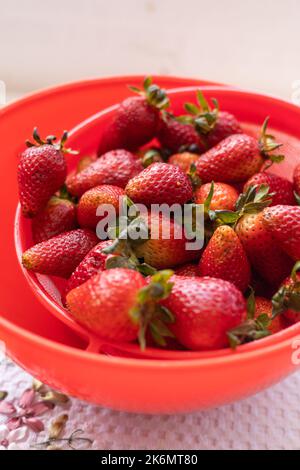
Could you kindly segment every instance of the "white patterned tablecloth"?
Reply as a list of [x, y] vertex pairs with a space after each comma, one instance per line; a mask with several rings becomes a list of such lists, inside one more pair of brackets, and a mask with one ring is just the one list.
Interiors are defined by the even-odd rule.
[[[134, 414], [119, 412], [96, 406], [71, 398], [67, 404], [59, 405], [43, 414], [39, 419], [43, 422], [45, 429], [37, 434], [25, 426], [9, 432], [6, 426], [7, 416], [0, 414], [0, 449], [4, 450], [37, 448], [38, 444], [48, 440], [51, 423], [59, 416], [68, 414], [68, 420], [61, 437], [66, 439], [79, 429], [83, 431], [77, 435], [84, 440], [74, 441], [74, 447], [78, 448], [104, 450], [138, 450], [157, 449], [161, 450], [242, 449], [300, 449], [300, 373], [298, 372], [277, 385], [248, 399], [229, 405], [208, 411], [169, 416]], [[16, 403], [24, 391], [32, 386], [32, 377], [8, 360], [2, 364], [2, 373], [0, 379], [0, 390], [8, 392], [7, 398], [2, 401]], [[61, 449], [69, 449], [67, 441], [57, 441], [53, 445]]]

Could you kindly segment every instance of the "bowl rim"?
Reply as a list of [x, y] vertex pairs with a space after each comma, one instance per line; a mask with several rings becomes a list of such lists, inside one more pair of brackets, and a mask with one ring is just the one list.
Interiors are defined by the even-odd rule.
[[[43, 337], [11, 322], [4, 317], [0, 317], [0, 322], [4, 325], [6, 329], [11, 330], [27, 339], [38, 343], [42, 346], [47, 346], [54, 350], [58, 350], [63, 353], [77, 356], [83, 359], [85, 358], [112, 364], [126, 364], [131, 366], [142, 367], [166, 368], [167, 367], [175, 368], [179, 367], [210, 366], [235, 361], [241, 361], [264, 354], [272, 353], [280, 349], [291, 346], [292, 341], [299, 339], [300, 329], [300, 324], [292, 325], [288, 330], [295, 329], [299, 331], [289, 338], [284, 340], [280, 339], [274, 344], [249, 351], [238, 352], [239, 350], [229, 355], [210, 358], [170, 360], [162, 360], [106, 356], [88, 351], [78, 349]], [[64, 92], [66, 88], [82, 87], [91, 83], [107, 81], [108, 83], [112, 80], [120, 81], [120, 77], [113, 77], [104, 79], [80, 81], [55, 87], [31, 94], [1, 109], [1, 114], [9, 111], [13, 111], [21, 104], [40, 97], [52, 91]], [[258, 93], [233, 87], [228, 87], [228, 91], [234, 91], [243, 95], [247, 94], [260, 97], [284, 105], [292, 110], [300, 112], [300, 108], [290, 102], [274, 97], [271, 95]], [[74, 135], [75, 131], [78, 132], [81, 128], [105, 113], [110, 112], [118, 107], [118, 105], [113, 105], [91, 116], [73, 128], [70, 132], [70, 136]], [[169, 89], [172, 93], [176, 92], [193, 91], [200, 86], [187, 86]], [[206, 86], [212, 90], [225, 90], [224, 86], [216, 84]], [[140, 76], [121, 77], [126, 81], [135, 80]], [[158, 75], [158, 79], [164, 78]], [[206, 85], [201, 85], [202, 89]], [[171, 77], [164, 77], [168, 79]]]

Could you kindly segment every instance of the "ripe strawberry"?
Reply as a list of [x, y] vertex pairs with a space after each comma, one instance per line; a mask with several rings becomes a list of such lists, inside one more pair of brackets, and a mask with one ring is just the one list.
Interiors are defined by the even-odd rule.
[[216, 145], [224, 139], [231, 135], [242, 133], [242, 129], [236, 117], [229, 112], [219, 111], [219, 105], [216, 99], [211, 99], [215, 107], [211, 108], [201, 91], [197, 90], [197, 99], [198, 105], [191, 103], [186, 103], [185, 108], [189, 115], [184, 117], [186, 122], [192, 123], [200, 136], [206, 147], [208, 149]]
[[[209, 208], [212, 210], [229, 210], [233, 211], [238, 198], [238, 193], [235, 188], [225, 183], [214, 183], [214, 190], [212, 198], [210, 204]], [[198, 188], [195, 193], [195, 203], [200, 204], [204, 204], [208, 197], [211, 189], [211, 183], [206, 183]]]
[[281, 312], [287, 320], [291, 323], [296, 323], [300, 321], [300, 274], [297, 272], [300, 268], [300, 262], [298, 261], [295, 265], [290, 276], [285, 279], [277, 293], [272, 297], [273, 311], [274, 315], [277, 315], [279, 319]]
[[76, 208], [73, 202], [54, 196], [49, 201], [47, 205], [32, 221], [32, 234], [34, 243], [39, 243], [55, 236], [63, 232], [66, 232], [75, 229], [77, 225], [76, 218]]
[[294, 183], [294, 189], [297, 196], [298, 196], [297, 201], [300, 206], [300, 164], [298, 164], [295, 169], [294, 172], [294, 177], [293, 175]]
[[278, 316], [273, 319], [272, 320], [273, 310], [272, 301], [266, 298], [257, 296], [255, 299], [255, 318], [257, 318], [261, 315], [266, 314], [269, 318], [271, 320], [268, 329], [272, 335], [280, 331], [284, 328], [284, 325], [280, 316]]
[[254, 175], [245, 183], [244, 188], [244, 192], [251, 186], [265, 184], [269, 186], [269, 190], [272, 195], [272, 201], [271, 205], [275, 206], [279, 204], [290, 205], [295, 204], [295, 198], [293, 192], [293, 184], [285, 178], [279, 176], [271, 173], [261, 172]]
[[67, 173], [67, 169], [64, 152], [71, 152], [64, 147], [67, 137], [66, 131], [61, 140], [60, 144], [53, 144], [56, 138], [52, 136], [47, 137], [45, 141], [41, 139], [36, 128], [32, 134], [36, 143], [26, 142], [28, 148], [21, 154], [18, 169], [18, 176], [19, 194], [22, 211], [24, 216], [29, 217], [33, 217], [41, 211], [46, 205], [51, 197], [64, 183]]
[[175, 269], [175, 274], [179, 276], [194, 277], [195, 277], [199, 276], [198, 267], [196, 264], [193, 264], [189, 263], [191, 264], [186, 264]]
[[238, 237], [233, 229], [228, 226], [224, 225], [217, 228], [205, 249], [199, 263], [199, 276], [208, 276], [222, 279], [230, 282], [243, 292], [245, 291], [250, 282], [250, 266], [244, 249]]
[[78, 163], [76, 168], [76, 172], [78, 173], [86, 168], [97, 159], [96, 155], [92, 155], [94, 156], [85, 156], [81, 157], [81, 158]]
[[297, 206], [278, 205], [273, 207], [265, 209], [263, 213], [263, 224], [266, 229], [276, 240], [279, 245], [290, 257], [296, 261], [300, 259], [300, 207]]
[[116, 186], [108, 185], [100, 185], [102, 186], [97, 186], [85, 192], [81, 197], [78, 206], [77, 212], [79, 225], [82, 227], [95, 228], [100, 219], [96, 214], [98, 206], [102, 204], [108, 204], [112, 205], [115, 209], [117, 216], [119, 212], [119, 203], [121, 198], [125, 195], [125, 191], [121, 188]]
[[94, 275], [101, 271], [104, 271], [106, 267], [106, 262], [108, 258], [115, 255], [108, 255], [104, 254], [102, 250], [112, 245], [112, 240], [105, 240], [107, 241], [102, 241], [92, 248], [78, 265], [67, 282], [65, 289], [65, 294], [66, 294], [73, 289], [84, 283]]
[[191, 149], [195, 149], [200, 153], [206, 150], [205, 149], [204, 145], [199, 135], [195, 129], [191, 124], [187, 124], [179, 121], [173, 116], [169, 114], [161, 120], [158, 132], [157, 137], [162, 147], [168, 149], [170, 152], [175, 153], [179, 152], [182, 149], [187, 149], [188, 152]]
[[241, 241], [251, 264], [258, 273], [260, 275], [272, 286], [278, 286], [288, 274], [290, 272], [292, 262], [286, 254], [282, 250], [276, 241], [274, 237], [265, 227], [263, 219], [263, 212], [256, 214], [246, 214], [239, 220], [236, 226], [236, 233]]
[[131, 90], [139, 94], [141, 96], [130, 97], [124, 100], [119, 106], [112, 120], [104, 131], [98, 151], [98, 156], [110, 150], [121, 148], [129, 150], [134, 150], [150, 141], [155, 137], [160, 121], [160, 110], [165, 108], [169, 105], [169, 101], [164, 90], [160, 89], [157, 85], [153, 84], [151, 78], [147, 77], [144, 82], [144, 90], [142, 91], [134, 87], [130, 87]]
[[96, 235], [92, 231], [85, 229], [78, 229], [69, 232], [65, 232], [50, 239], [37, 244], [32, 247], [25, 252], [22, 257], [22, 264], [27, 270], [39, 273], [63, 277], [68, 278], [86, 255], [98, 242]]
[[73, 195], [80, 196], [89, 189], [99, 185], [105, 184], [118, 186], [124, 188], [129, 180], [131, 178], [138, 174], [143, 168], [141, 162], [134, 157], [131, 153], [124, 150], [117, 150], [108, 152], [77, 174], [73, 174], [68, 177], [66, 183], [68, 191]]
[[[129, 269], [116, 268], [100, 272], [78, 287], [67, 293], [67, 306], [75, 319], [94, 333], [108, 340], [130, 342], [139, 338], [141, 346], [145, 347], [145, 336], [149, 328], [156, 340], [163, 340], [162, 336], [172, 336], [163, 322], [166, 312], [159, 306], [158, 302], [169, 294], [172, 284], [168, 280], [172, 272], [167, 271], [154, 275], [150, 283], [139, 273]], [[169, 321], [166, 317], [165, 322]]]
[[171, 164], [175, 165], [182, 169], [185, 173], [189, 173], [191, 165], [196, 162], [199, 158], [199, 155], [195, 153], [187, 152], [184, 152], [180, 153], [174, 154], [169, 158], [168, 163]]
[[258, 142], [255, 138], [245, 134], [235, 134], [228, 137], [202, 155], [196, 164], [197, 173], [202, 182], [219, 181], [230, 183], [237, 183], [246, 180], [256, 173], [259, 172], [267, 158], [275, 162], [283, 161], [284, 156], [270, 153], [281, 145], [274, 142], [273, 136], [266, 134], [266, 127], [269, 120], [266, 120], [263, 127], [261, 138]]
[[183, 204], [192, 198], [193, 191], [191, 182], [189, 178], [179, 167], [165, 163], [153, 163], [136, 176], [131, 179], [127, 184], [125, 191], [129, 198], [133, 200], [134, 202], [148, 205], [153, 204], [160, 204], [165, 203], [170, 205], [174, 203]]
[[219, 279], [207, 277], [188, 277], [178, 276], [174, 275], [171, 279], [174, 284], [170, 295], [161, 303], [171, 311], [175, 318], [175, 322], [169, 326], [171, 330], [182, 345], [189, 349], [196, 350], [210, 350], [222, 348], [228, 346], [227, 331], [241, 323], [246, 317], [246, 304], [242, 294], [234, 285], [229, 282]]

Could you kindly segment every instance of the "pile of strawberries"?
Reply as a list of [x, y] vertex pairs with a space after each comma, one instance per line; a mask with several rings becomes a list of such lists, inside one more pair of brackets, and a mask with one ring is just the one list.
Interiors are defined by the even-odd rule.
[[[209, 105], [201, 92], [197, 92], [197, 103], [186, 103], [184, 116], [173, 116], [166, 92], [146, 78], [142, 90], [132, 89], [139, 95], [128, 98], [121, 103], [108, 126], [104, 129], [97, 155], [81, 158], [76, 170], [67, 175], [66, 153], [75, 153], [66, 147], [67, 132], [58, 143], [53, 135], [42, 140], [35, 128], [33, 142], [27, 142], [28, 148], [21, 154], [18, 169], [19, 196], [23, 215], [32, 219], [32, 236], [34, 245], [23, 254], [22, 262], [26, 270], [67, 279], [61, 299], [71, 315], [84, 326], [101, 337], [116, 342], [139, 341], [143, 348], [148, 344], [181, 349], [208, 350], [232, 347], [270, 335], [300, 320], [300, 167], [295, 167], [293, 183], [269, 171], [270, 165], [280, 163], [284, 157], [276, 151], [281, 146], [267, 131], [268, 118], [264, 123], [259, 140], [245, 133], [234, 115], [220, 110], [216, 99]], [[204, 204], [205, 230], [205, 246], [200, 250], [187, 250], [185, 237], [178, 238], [179, 221], [172, 219], [169, 239], [160, 236], [165, 215], [159, 211], [131, 218], [124, 239], [117, 227], [108, 227], [108, 236], [100, 241], [96, 234], [96, 226], [100, 219], [96, 212], [101, 205], [112, 204], [118, 212], [121, 198], [129, 208], [136, 203], [150, 204]], [[130, 233], [138, 227], [148, 233], [146, 239], [136, 240]], [[151, 238], [154, 231], [160, 235]]]

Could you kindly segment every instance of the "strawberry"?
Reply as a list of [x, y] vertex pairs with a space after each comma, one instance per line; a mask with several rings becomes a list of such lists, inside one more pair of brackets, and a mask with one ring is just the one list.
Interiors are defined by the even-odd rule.
[[73, 202], [72, 202], [67, 199], [63, 199], [59, 197], [53, 196], [49, 201], [47, 205], [32, 221], [32, 234], [34, 243], [39, 243], [55, 236], [61, 233], [75, 229], [77, 225], [76, 218], [76, 208]]
[[179, 121], [171, 114], [167, 114], [161, 119], [160, 126], [158, 132], [157, 137], [162, 147], [167, 149], [173, 153], [177, 153], [183, 149], [189, 151], [199, 153], [205, 151], [204, 145], [199, 135], [195, 129], [191, 124], [187, 124]]
[[269, 205], [279, 205], [277, 204], [291, 205], [295, 204], [295, 198], [293, 192], [293, 184], [285, 178], [279, 176], [271, 173], [261, 172], [254, 175], [245, 183], [244, 188], [244, 193], [251, 186], [265, 184], [269, 186], [269, 190], [272, 194], [272, 203]]
[[270, 300], [266, 298], [257, 296], [255, 299], [255, 318], [258, 318], [260, 315], [267, 314], [269, 318], [271, 321], [269, 326], [268, 327], [268, 328], [272, 335], [280, 331], [284, 328], [284, 325], [280, 316], [276, 317], [272, 320], [273, 312], [273, 308], [271, 300]]
[[131, 178], [138, 174], [143, 168], [141, 162], [134, 157], [130, 152], [121, 149], [108, 152], [87, 167], [79, 173], [68, 176], [66, 183], [68, 191], [73, 195], [80, 196], [89, 189], [99, 185], [105, 184], [118, 186], [124, 188], [129, 180]]
[[245, 134], [234, 134], [221, 141], [218, 145], [212, 148], [202, 155], [196, 163], [197, 174], [203, 183], [214, 180], [229, 183], [237, 183], [246, 180], [256, 173], [260, 171], [266, 159], [269, 159], [274, 162], [280, 162], [284, 157], [281, 155], [275, 155], [271, 152], [281, 145], [274, 142], [274, 137], [266, 134], [266, 129], [268, 121], [267, 119], [263, 126], [261, 137], [258, 142], [255, 138]]
[[33, 217], [39, 213], [46, 205], [51, 197], [64, 183], [67, 172], [67, 167], [64, 155], [65, 152], [73, 152], [66, 149], [65, 145], [68, 135], [65, 131], [59, 145], [53, 142], [57, 139], [53, 136], [48, 136], [45, 141], [40, 138], [36, 127], [33, 132], [34, 144], [27, 140], [26, 145], [29, 147], [21, 154], [18, 169], [18, 178], [19, 194], [22, 211], [24, 216], [29, 217]]
[[199, 276], [198, 267], [196, 264], [189, 263], [191, 264], [186, 264], [175, 269], [175, 274], [179, 276], [194, 277], [195, 277]]
[[191, 182], [189, 178], [179, 167], [165, 163], [153, 163], [136, 176], [129, 180], [125, 189], [127, 196], [135, 202], [148, 205], [153, 204], [160, 204], [165, 203], [171, 205], [174, 203], [183, 204], [191, 199], [193, 194]]
[[189, 349], [196, 350], [210, 350], [228, 347], [227, 331], [241, 323], [246, 318], [246, 303], [241, 292], [230, 282], [219, 279], [207, 277], [187, 277], [174, 275], [171, 280], [174, 284], [170, 294], [162, 303], [173, 315], [176, 321], [169, 326], [175, 336], [182, 345]]
[[273, 313], [275, 317], [282, 313], [287, 320], [291, 323], [296, 323], [300, 321], [300, 275], [298, 272], [300, 268], [300, 262], [298, 261], [293, 268], [291, 275], [285, 279], [277, 293], [273, 296], [272, 300], [273, 308]]
[[66, 294], [73, 289], [84, 283], [94, 275], [101, 271], [104, 271], [106, 267], [106, 263], [108, 258], [115, 255], [108, 255], [104, 254], [102, 250], [112, 245], [112, 240], [105, 240], [107, 241], [102, 241], [92, 248], [78, 265], [67, 282], [65, 289]]
[[197, 94], [197, 99], [198, 105], [191, 103], [185, 103], [185, 109], [190, 115], [183, 117], [184, 121], [188, 122], [194, 125], [195, 128], [205, 145], [207, 149], [213, 147], [230, 135], [242, 133], [242, 129], [236, 117], [229, 112], [219, 111], [219, 105], [216, 99], [212, 99], [214, 106], [213, 110], [209, 105], [202, 92], [198, 89]]
[[279, 245], [290, 257], [296, 261], [300, 259], [300, 206], [277, 205], [277, 206], [266, 208], [263, 213], [263, 223], [265, 228], [276, 241]]
[[[210, 210], [229, 210], [233, 211], [238, 198], [238, 193], [235, 188], [225, 183], [216, 182], [218, 183], [214, 183], [213, 194], [210, 204]], [[211, 183], [206, 183], [201, 186], [196, 190], [194, 199], [196, 204], [204, 204], [208, 197], [211, 189]]]
[[250, 281], [250, 266], [244, 249], [238, 237], [233, 229], [228, 226], [224, 225], [217, 228], [205, 249], [199, 263], [199, 272], [200, 276], [208, 276], [223, 279], [230, 282], [243, 292], [245, 291]]
[[191, 165], [196, 162], [199, 158], [199, 155], [195, 153], [187, 152], [184, 152], [180, 153], [174, 154], [169, 158], [168, 163], [171, 164], [175, 165], [182, 169], [185, 173], [189, 173]]
[[43, 274], [58, 276], [68, 278], [86, 255], [98, 242], [96, 235], [92, 231], [85, 229], [78, 229], [60, 234], [50, 239], [37, 244], [32, 247], [25, 252], [22, 257], [22, 264], [27, 270]]
[[172, 317], [159, 305], [159, 301], [167, 296], [172, 288], [172, 284], [168, 280], [172, 272], [167, 271], [155, 274], [149, 282], [139, 273], [133, 270], [120, 268], [116, 268], [100, 272], [81, 285], [69, 292], [66, 299], [68, 308], [76, 320], [94, 333], [105, 339], [120, 342], [128, 342], [139, 339], [142, 348], [145, 348], [145, 335], [149, 329], [156, 340], [163, 342], [163, 336], [172, 336], [164, 322], [172, 321]]
[[96, 160], [97, 157], [94, 155], [92, 156], [85, 156], [81, 157], [78, 163], [76, 168], [76, 172], [78, 173], [86, 168], [92, 163]]
[[288, 274], [290, 271], [292, 262], [289, 258], [282, 250], [271, 233], [265, 228], [262, 212], [255, 214], [245, 214], [238, 222], [235, 229], [238, 236], [242, 243], [251, 264], [258, 273], [272, 286], [278, 286]]
[[296, 194], [296, 198], [299, 206], [300, 204], [300, 164], [298, 164], [295, 169], [294, 172], [293, 178], [294, 182], [294, 189]]
[[130, 97], [124, 100], [119, 106], [113, 118], [104, 131], [98, 150], [98, 156], [110, 150], [121, 148], [129, 150], [134, 150], [150, 141], [155, 137], [160, 121], [160, 110], [168, 107], [169, 101], [164, 90], [160, 89], [157, 85], [152, 84], [152, 78], [148, 77], [144, 80], [144, 90], [142, 91], [134, 87], [130, 87], [131, 90], [139, 94], [141, 96]]
[[125, 195], [125, 191], [121, 188], [117, 186], [107, 185], [100, 185], [102, 186], [97, 186], [85, 192], [81, 197], [78, 206], [77, 212], [79, 225], [82, 227], [95, 228], [100, 219], [96, 214], [98, 206], [102, 204], [108, 204], [112, 205], [115, 209], [117, 216], [119, 212], [119, 203], [121, 198]]

